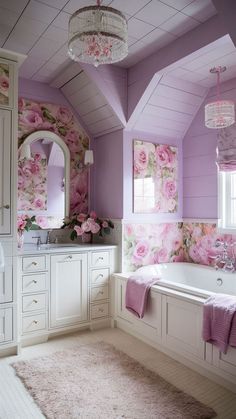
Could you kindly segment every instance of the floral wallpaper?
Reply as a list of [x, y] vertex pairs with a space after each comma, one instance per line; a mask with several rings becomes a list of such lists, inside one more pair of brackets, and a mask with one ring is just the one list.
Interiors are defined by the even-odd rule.
[[184, 258], [182, 232], [182, 223], [143, 224], [134, 224], [129, 223], [124, 224], [123, 241], [123, 251], [124, 271], [134, 271], [144, 265], [167, 262], [178, 262], [183, 261]]
[[[222, 248], [216, 247], [216, 240], [224, 241], [231, 245], [236, 242], [236, 237], [229, 234], [220, 234], [217, 232], [217, 228], [216, 224], [210, 223], [183, 223], [184, 260], [190, 262], [213, 266], [216, 264], [215, 257], [222, 252]], [[235, 246], [231, 246], [228, 252], [235, 252]]]
[[32, 154], [32, 159], [30, 160], [25, 159], [18, 162], [18, 210], [31, 211], [47, 210], [47, 161], [46, 156], [44, 156], [39, 153]]
[[[71, 111], [65, 107], [58, 105], [47, 103], [40, 103], [30, 100], [20, 98], [18, 107], [19, 111], [19, 120], [18, 125], [19, 131], [18, 135], [19, 141], [19, 147], [29, 134], [38, 130], [48, 130], [53, 132], [60, 136], [67, 145], [70, 151], [71, 159], [70, 163], [71, 167], [70, 180], [70, 213], [81, 212], [86, 213], [88, 210], [88, 173], [86, 169], [78, 169], [77, 167], [79, 162], [83, 160], [85, 151], [89, 148], [89, 138], [76, 120]], [[21, 191], [25, 186], [20, 183], [22, 181], [21, 178], [18, 187]]]
[[0, 104], [5, 105], [9, 105], [9, 65], [7, 64], [0, 63]]
[[225, 234], [218, 234], [216, 224], [196, 222], [197, 223], [173, 223], [151, 224], [142, 224], [128, 223], [124, 224], [123, 239], [123, 269], [126, 271], [134, 271], [142, 266], [150, 264], [170, 262], [189, 262], [212, 266], [215, 266], [216, 262], [215, 257], [223, 252], [222, 247], [216, 247], [216, 240], [227, 242], [230, 246], [228, 251], [236, 258], [236, 236]]
[[178, 200], [178, 160], [177, 147], [167, 145], [155, 144], [138, 140], [134, 140], [133, 170], [134, 190], [134, 212], [143, 213], [173, 213], [177, 212]]

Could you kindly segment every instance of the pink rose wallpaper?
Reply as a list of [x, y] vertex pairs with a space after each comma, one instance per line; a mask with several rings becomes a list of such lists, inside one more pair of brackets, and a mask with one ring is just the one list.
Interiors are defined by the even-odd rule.
[[[222, 252], [222, 248], [218, 248], [215, 246], [216, 240], [224, 241], [231, 245], [236, 242], [236, 236], [231, 235], [227, 234], [218, 234], [216, 224], [204, 223], [184, 223], [183, 226], [184, 260], [190, 262], [213, 266], [215, 265], [215, 257]], [[236, 252], [236, 246], [232, 246], [230, 252]]]
[[173, 146], [156, 144], [139, 140], [134, 140], [133, 161], [133, 168], [134, 212], [137, 213], [173, 213], [177, 211], [178, 201], [178, 163], [177, 148]]
[[143, 265], [170, 262], [188, 262], [214, 266], [216, 262], [215, 257], [222, 253], [223, 249], [215, 246], [217, 240], [226, 242], [231, 246], [229, 250], [234, 255], [236, 255], [236, 236], [218, 233], [216, 224], [212, 223], [173, 223], [151, 224], [138, 224], [128, 223], [124, 224], [123, 239], [123, 262], [125, 271], [134, 271]]
[[45, 156], [44, 156], [37, 153], [33, 155], [31, 160], [24, 159], [18, 162], [18, 210], [30, 211], [47, 210], [47, 160]]
[[182, 223], [143, 224], [133, 224], [129, 223], [124, 224], [123, 241], [123, 249], [124, 271], [134, 271], [140, 267], [145, 265], [166, 262], [172, 262], [183, 261], [184, 254], [183, 251], [182, 228]]
[[1, 63], [0, 66], [0, 104], [9, 106], [9, 66], [10, 65]]
[[[89, 138], [76, 120], [72, 112], [65, 107], [58, 105], [47, 103], [40, 103], [26, 99], [19, 98], [19, 121], [18, 125], [19, 131], [18, 135], [19, 141], [19, 147], [29, 134], [38, 130], [49, 130], [57, 134], [67, 145], [70, 151], [71, 158], [70, 162], [71, 168], [70, 191], [70, 210], [71, 214], [77, 212], [88, 212], [88, 174], [86, 169], [78, 170], [77, 166], [79, 162], [83, 161], [85, 151], [89, 148]], [[26, 194], [25, 188], [29, 186], [24, 183], [27, 175], [33, 169], [26, 164], [24, 176], [22, 176], [22, 169], [19, 164], [19, 171], [20, 173], [18, 185], [21, 206], [27, 207], [27, 203], [25, 202]], [[35, 207], [40, 207], [42, 204], [42, 195], [40, 190], [34, 204]], [[33, 205], [28, 201], [28, 207]]]

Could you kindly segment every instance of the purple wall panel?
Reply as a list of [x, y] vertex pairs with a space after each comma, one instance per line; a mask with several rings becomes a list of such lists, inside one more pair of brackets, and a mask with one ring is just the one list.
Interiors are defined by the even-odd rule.
[[[136, 221], [156, 222], [171, 221], [179, 219], [182, 217], [182, 148], [181, 141], [170, 139], [171, 138], [158, 137], [152, 134], [146, 132], [130, 131], [126, 130], [124, 133], [123, 158], [124, 163], [123, 168], [123, 177], [124, 187], [123, 191], [124, 209], [124, 213], [123, 217], [127, 220], [135, 222]], [[159, 213], [153, 214], [134, 214], [133, 211], [133, 139], [142, 139], [140, 140], [156, 143], [173, 145], [178, 147], [179, 169], [179, 197], [178, 212], [174, 214], [163, 214]]]
[[[186, 135], [183, 142], [183, 195], [184, 199], [183, 206], [183, 216], [187, 218], [208, 218], [213, 219], [217, 218], [217, 167], [215, 163], [216, 156], [217, 134], [217, 130], [213, 130], [207, 129], [204, 125], [204, 107], [205, 103], [215, 99], [215, 87], [209, 93], [204, 104], [201, 107]], [[221, 84], [221, 97], [229, 99], [236, 100], [236, 79]]]
[[107, 134], [98, 138], [94, 141], [95, 160], [95, 164], [93, 168], [93, 207], [97, 214], [102, 217], [121, 218], [123, 217], [123, 131], [119, 130], [109, 134]]

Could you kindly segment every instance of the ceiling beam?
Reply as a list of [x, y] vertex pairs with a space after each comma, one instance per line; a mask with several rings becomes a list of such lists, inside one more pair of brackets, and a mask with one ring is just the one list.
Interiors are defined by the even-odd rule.
[[226, 26], [222, 22], [220, 18], [216, 15], [211, 18], [191, 31], [188, 32], [160, 50], [136, 64], [128, 70], [128, 120], [130, 120], [133, 113], [139, 106], [138, 104], [144, 94], [152, 79], [156, 73], [163, 74], [165, 73], [165, 68], [205, 46], [224, 36], [228, 33]]

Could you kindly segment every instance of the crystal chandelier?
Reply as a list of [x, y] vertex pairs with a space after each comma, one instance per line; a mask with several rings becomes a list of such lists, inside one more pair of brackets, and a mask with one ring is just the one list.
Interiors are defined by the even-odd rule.
[[220, 100], [220, 74], [226, 70], [226, 67], [217, 66], [211, 69], [210, 68], [210, 72], [217, 75], [217, 100], [209, 103], [205, 105], [205, 124], [207, 128], [219, 129], [220, 128], [225, 128], [235, 123], [235, 111], [234, 102], [229, 100]]
[[119, 11], [111, 7], [101, 6], [100, 0], [97, 0], [97, 5], [93, 6], [84, 7], [76, 11], [71, 17], [69, 21], [69, 29], [68, 52], [69, 55], [73, 60], [90, 64], [97, 66], [100, 64], [111, 64], [120, 61], [126, 57], [128, 53], [128, 34], [127, 21], [124, 15]]

